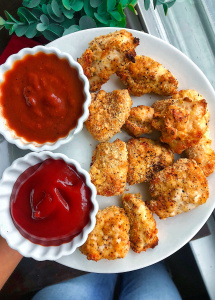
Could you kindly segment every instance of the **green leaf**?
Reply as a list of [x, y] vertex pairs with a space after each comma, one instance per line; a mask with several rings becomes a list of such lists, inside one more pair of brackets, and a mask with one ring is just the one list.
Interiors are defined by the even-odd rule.
[[11, 14], [6, 11], [4, 11], [6, 17], [8, 21], [11, 21], [17, 23], [18, 22]]
[[51, 24], [50, 24], [47, 29], [48, 30], [54, 33], [55, 34], [59, 37], [63, 35], [64, 29], [61, 25], [57, 24], [53, 24], [55, 23]]
[[65, 29], [69, 28], [71, 26], [76, 24], [76, 23], [75, 19], [65, 19], [61, 24], [64, 28]]
[[150, 6], [150, 0], [144, 0], [144, 5], [146, 10], [148, 10]]
[[118, 5], [119, 5], [120, 3], [123, 8], [127, 7], [128, 3], [128, 0], [121, 0]]
[[137, 0], [132, 0], [128, 3], [134, 6], [137, 4]]
[[14, 24], [9, 24], [5, 23], [5, 25], [4, 25], [7, 30], [10, 30], [11, 28]]
[[27, 38], [31, 38], [35, 37], [35, 36], [37, 33], [37, 28], [36, 30], [37, 23], [36, 22], [29, 25], [27, 30], [25, 34], [25, 35]]
[[65, 36], [66, 35], [80, 30], [80, 27], [77, 25], [73, 25], [71, 26], [67, 29], [64, 31], [63, 36]]
[[24, 35], [28, 29], [28, 25], [20, 25], [16, 24], [18, 25], [15, 27], [15, 32], [18, 37], [20, 37]]
[[5, 26], [4, 25], [0, 25], [0, 30], [4, 28]]
[[110, 14], [115, 20], [120, 21], [122, 20], [122, 18], [121, 14], [117, 11], [111, 11], [109, 12]]
[[9, 35], [12, 35], [13, 34], [16, 27], [16, 24], [15, 24], [11, 26], [9, 30]]
[[61, 17], [62, 16], [62, 12], [61, 12], [58, 4], [56, 0], [52, 0], [51, 5], [53, 13], [58, 17]]
[[107, 25], [109, 20], [106, 15], [99, 15], [98, 13], [94, 13], [95, 18], [101, 23]]
[[47, 25], [43, 23], [39, 23], [38, 25], [37, 23], [36, 29], [41, 32], [42, 32], [46, 30], [48, 26]]
[[94, 17], [94, 15], [95, 9], [90, 5], [90, 1], [88, 0], [84, 0], [84, 11], [87, 16]]
[[83, 8], [84, 4], [85, 3], [81, 0], [73, 0], [73, 2], [71, 4], [72, 9], [77, 12], [78, 11], [79, 11]]
[[18, 7], [17, 14], [19, 15], [20, 19], [22, 22], [26, 22], [27, 21], [28, 23], [35, 22], [37, 20], [38, 20], [36, 16], [34, 14], [24, 7], [20, 7], [19, 9]]
[[107, 11], [107, 1], [109, 0], [103, 0], [99, 7], [97, 9], [97, 13], [100, 15]]
[[31, 11], [35, 17], [39, 19], [42, 13], [43, 13], [42, 8], [33, 8], [35, 9], [31, 9], [33, 10]]
[[44, 36], [47, 40], [52, 41], [58, 38], [58, 36], [54, 33], [48, 30], [45, 30], [43, 33]]
[[3, 26], [5, 24], [5, 20], [1, 17], [0, 18], [0, 26]]
[[167, 2], [168, 8], [172, 7], [175, 3], [176, 1], [177, 0], [172, 0]]
[[131, 11], [137, 15], [137, 13], [133, 5], [131, 4], [129, 4], [128, 7]]
[[165, 15], [167, 15], [168, 9], [168, 5], [164, 3], [163, 6], [164, 11]]
[[50, 18], [56, 22], [59, 23], [63, 22], [65, 18], [64, 17], [62, 14], [61, 17], [57, 17], [54, 13], [52, 9], [51, 4], [47, 4], [47, 11]]
[[63, 6], [68, 10], [72, 9], [71, 8], [70, 0], [62, 0]]
[[90, 1], [90, 6], [94, 8], [97, 8], [102, 2], [102, 0], [89, 0], [91, 1], [88, 0], [89, 3]]
[[116, 5], [116, 0], [107, 0], [107, 11], [111, 11], [114, 10], [114, 9]]
[[118, 26], [124, 28], [126, 27], [126, 18], [124, 17], [121, 22], [118, 23]]
[[41, 0], [32, 0], [28, 1], [23, 1], [23, 6], [30, 8], [34, 8], [38, 6], [39, 5]]
[[95, 22], [91, 17], [87, 16], [82, 16], [79, 22], [80, 29], [82, 30], [90, 28], [94, 28], [96, 27], [96, 23]]
[[43, 13], [40, 17], [40, 19], [43, 24], [48, 26], [49, 25], [49, 21], [48, 17], [44, 14]]
[[48, 14], [47, 5], [45, 4], [42, 5], [42, 10], [45, 15], [47, 15]]
[[75, 11], [73, 9], [67, 10], [63, 5], [62, 7], [62, 11], [66, 18], [71, 19], [73, 18], [74, 14]]
[[120, 13], [122, 17], [126, 17], [125, 16], [122, 4], [120, 2], [117, 6], [117, 9], [119, 13]]
[[155, 7], [156, 9], [156, 7], [158, 0], [153, 0], [154, 9]]

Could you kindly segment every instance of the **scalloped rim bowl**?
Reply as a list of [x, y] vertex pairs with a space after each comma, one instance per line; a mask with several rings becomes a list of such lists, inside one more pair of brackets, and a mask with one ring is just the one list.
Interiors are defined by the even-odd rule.
[[[33, 152], [26, 155], [22, 158], [15, 160], [11, 166], [4, 171], [0, 185], [0, 233], [7, 241], [9, 246], [19, 252], [26, 257], [31, 257], [39, 261], [46, 260], [56, 260], [62, 256], [71, 254], [80, 246], [84, 244], [87, 239], [88, 235], [93, 229], [95, 227], [96, 219], [96, 215], [98, 211], [98, 204], [96, 200], [96, 194], [97, 194], [95, 186], [91, 183], [90, 176], [88, 172], [81, 168], [80, 164], [76, 161], [62, 154], [45, 151], [39, 153]], [[75, 166], [78, 172], [79, 172], [85, 176], [87, 186], [92, 190], [91, 201], [93, 206], [90, 215], [90, 220], [79, 235], [74, 238], [71, 242], [65, 243], [59, 246], [43, 246], [33, 243], [22, 236], [13, 223], [10, 212], [10, 198], [13, 186], [20, 174], [33, 165], [40, 163], [49, 158], [64, 160], [67, 164], [71, 164]]]
[[71, 129], [67, 136], [60, 138], [56, 141], [52, 143], [48, 142], [41, 144], [34, 142], [28, 142], [22, 137], [17, 136], [15, 132], [7, 126], [7, 122], [4, 118], [1, 113], [1, 107], [0, 110], [0, 132], [5, 138], [9, 142], [13, 144], [22, 149], [29, 149], [33, 151], [55, 150], [62, 145], [70, 141], [73, 137], [73, 136], [81, 131], [83, 127], [83, 124], [87, 119], [89, 115], [89, 106], [91, 102], [91, 96], [89, 90], [89, 82], [87, 78], [84, 74], [83, 70], [80, 64], [75, 61], [69, 53], [62, 52], [56, 48], [53, 47], [37, 46], [33, 48], [25, 48], [20, 51], [16, 54], [10, 56], [4, 64], [0, 66], [0, 85], [4, 80], [4, 74], [13, 67], [13, 65], [16, 61], [21, 60], [28, 54], [33, 55], [39, 52], [42, 52], [48, 54], [53, 54], [57, 55], [61, 59], [67, 59], [71, 67], [75, 68], [78, 72], [79, 78], [83, 83], [83, 89], [85, 100], [83, 107], [83, 114], [78, 120], [77, 126], [75, 128]]

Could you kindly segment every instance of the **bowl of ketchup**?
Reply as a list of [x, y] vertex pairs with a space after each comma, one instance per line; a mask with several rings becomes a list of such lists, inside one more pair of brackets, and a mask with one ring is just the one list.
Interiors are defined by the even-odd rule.
[[61, 145], [70, 141], [74, 135], [80, 132], [89, 114], [89, 107], [91, 100], [89, 89], [89, 83], [80, 64], [73, 60], [73, 58], [67, 53], [62, 52], [58, 49], [53, 47], [37, 46], [36, 47], [23, 49], [16, 54], [10, 56], [4, 64], [0, 66], [0, 133], [5, 137], [8, 142], [15, 144], [22, 149], [29, 149], [33, 151], [53, 150], [57, 148]]
[[25, 156], [14, 161], [12, 165], [6, 169], [0, 182], [0, 208], [1, 234], [7, 241], [10, 247], [18, 251], [24, 256], [33, 258], [37, 260], [56, 260], [62, 256], [71, 254], [87, 240], [88, 234], [92, 231], [95, 226], [98, 209], [98, 204], [96, 200], [96, 188], [91, 182], [89, 173], [82, 169], [78, 162], [69, 158], [62, 154], [45, 151], [37, 153], [30, 153]]

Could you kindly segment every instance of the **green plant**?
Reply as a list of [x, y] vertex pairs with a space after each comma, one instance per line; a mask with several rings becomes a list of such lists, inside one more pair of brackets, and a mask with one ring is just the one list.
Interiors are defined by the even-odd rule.
[[[29, 38], [42, 35], [48, 40], [50, 41], [67, 34], [77, 31], [89, 28], [109, 26], [112, 27], [126, 27], [126, 21], [125, 14], [124, 12], [125, 8], [129, 8], [132, 12], [136, 13], [135, 6], [138, 0], [23, 0], [23, 7], [18, 8], [17, 13], [18, 19], [14, 18], [9, 12], [5, 11], [6, 20], [0, 16], [0, 29], [5, 28], [9, 30], [9, 35], [14, 33], [18, 36], [22, 36], [24, 35]], [[176, 0], [153, 0], [154, 8], [158, 5], [162, 5], [166, 14], [169, 7], [173, 5]], [[145, 8], [148, 9], [150, 5], [150, 0], [144, 0]]]
[[[153, 4], [155, 9], [157, 5], [162, 5], [164, 10], [165, 15], [167, 15], [168, 9], [169, 8], [175, 4], [176, 0], [153, 0]], [[150, 5], [150, 1], [152, 0], [144, 0], [144, 5], [146, 10], [148, 10]]]

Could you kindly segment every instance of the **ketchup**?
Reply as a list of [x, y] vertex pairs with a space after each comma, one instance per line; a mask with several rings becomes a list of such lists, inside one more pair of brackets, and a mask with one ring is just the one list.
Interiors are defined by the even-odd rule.
[[2, 112], [1, 112], [7, 123], [7, 126], [15, 132], [17, 136], [22, 137], [29, 142], [45, 143], [46, 142], [54, 142], [60, 138], [67, 136], [70, 131], [76, 127], [78, 120], [83, 113], [83, 104], [85, 100], [83, 89], [83, 84], [79, 77], [78, 72], [75, 68], [71, 67], [67, 60], [58, 58], [55, 54], [47, 54], [40, 52], [34, 55], [27, 55], [21, 60], [15, 62], [12, 68], [5, 73], [3, 81], [0, 88], [0, 101]]
[[91, 198], [91, 190], [86, 184], [84, 176], [77, 172], [76, 168], [72, 165], [68, 165], [62, 160], [47, 159], [41, 164], [35, 165], [29, 168], [20, 175], [14, 185], [11, 196], [10, 209], [13, 221], [16, 227], [24, 237], [36, 244], [47, 246], [57, 246], [70, 241], [81, 232], [90, 220], [89, 215], [92, 207]]

